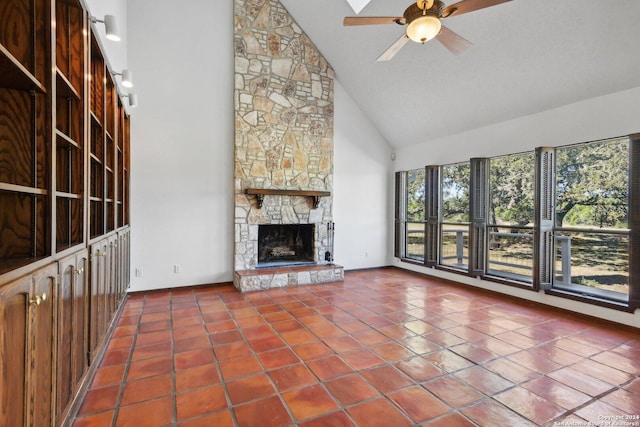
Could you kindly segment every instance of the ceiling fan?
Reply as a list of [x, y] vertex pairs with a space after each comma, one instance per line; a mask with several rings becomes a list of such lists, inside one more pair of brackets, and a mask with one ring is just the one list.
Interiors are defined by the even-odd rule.
[[440, 0], [418, 0], [406, 9], [402, 17], [347, 17], [343, 20], [345, 26], [389, 24], [407, 25], [406, 32], [383, 53], [378, 57], [376, 61], [386, 61], [393, 58], [409, 40], [424, 44], [431, 39], [435, 38], [454, 54], [459, 55], [463, 53], [473, 44], [441, 24], [442, 19], [505, 3], [512, 0], [462, 0], [447, 6]]

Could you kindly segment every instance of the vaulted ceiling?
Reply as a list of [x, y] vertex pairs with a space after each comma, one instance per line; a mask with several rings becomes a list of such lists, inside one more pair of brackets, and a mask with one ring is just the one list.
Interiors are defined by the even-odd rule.
[[[419, 143], [607, 94], [640, 86], [640, 0], [517, 0], [443, 20], [443, 24], [475, 45], [461, 56], [455, 56], [434, 39], [422, 45], [410, 41], [390, 62], [376, 62], [376, 58], [401, 36], [406, 28], [395, 24], [343, 27], [343, 17], [356, 15], [345, 0], [280, 0], [332, 65], [338, 80], [390, 144], [396, 148]], [[372, 0], [358, 16], [401, 16], [412, 0]], [[444, 0], [446, 5], [456, 2]]]

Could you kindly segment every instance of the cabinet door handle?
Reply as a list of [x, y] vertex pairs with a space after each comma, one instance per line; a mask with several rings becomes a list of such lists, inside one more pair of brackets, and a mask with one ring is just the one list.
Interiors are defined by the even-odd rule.
[[79, 275], [83, 273], [84, 272], [84, 268], [82, 268], [74, 270], [74, 273], [77, 275]]
[[40, 295], [36, 295], [35, 297], [29, 299], [29, 303], [33, 305], [34, 304], [38, 306], [47, 299], [47, 297], [46, 293], [44, 293]]

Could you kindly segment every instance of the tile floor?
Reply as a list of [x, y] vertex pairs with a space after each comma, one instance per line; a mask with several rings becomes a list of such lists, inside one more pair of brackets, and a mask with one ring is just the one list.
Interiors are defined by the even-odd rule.
[[73, 426], [189, 426], [385, 426], [440, 426], [615, 425], [615, 416], [622, 426], [640, 425], [640, 335], [547, 309], [539, 308], [394, 269], [348, 272], [344, 282], [241, 294], [231, 286], [138, 295], [130, 297]]

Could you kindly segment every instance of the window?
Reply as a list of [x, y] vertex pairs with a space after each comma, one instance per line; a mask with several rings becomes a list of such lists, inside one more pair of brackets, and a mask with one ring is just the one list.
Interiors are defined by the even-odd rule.
[[489, 200], [488, 237], [488, 259], [487, 274], [526, 283], [532, 285], [534, 250], [534, 179], [535, 160], [532, 152], [490, 159], [489, 176], [490, 195]]
[[469, 254], [469, 196], [470, 162], [441, 166], [441, 191], [440, 264], [446, 266], [464, 270], [468, 270]]
[[629, 224], [628, 220], [629, 194], [629, 138], [623, 138], [565, 147], [556, 149], [555, 214], [554, 240], [555, 244], [555, 256], [553, 288], [616, 300], [627, 301], [629, 292]]
[[425, 169], [416, 169], [407, 172], [406, 177], [406, 209], [405, 238], [406, 245], [405, 250], [405, 257], [409, 259], [420, 261], [424, 261], [425, 237], [425, 228], [424, 224], [425, 214]]
[[535, 151], [492, 158], [474, 158], [467, 162], [398, 172], [396, 180], [396, 256], [404, 260], [500, 282], [613, 307], [633, 310], [640, 306], [640, 133], [627, 137], [555, 148], [539, 147]]

